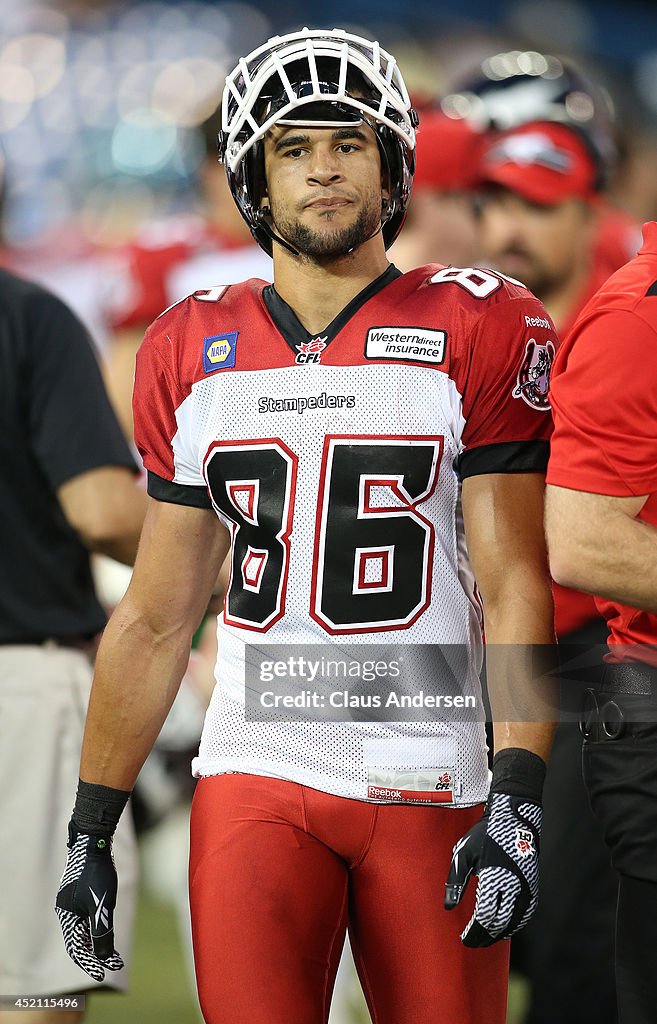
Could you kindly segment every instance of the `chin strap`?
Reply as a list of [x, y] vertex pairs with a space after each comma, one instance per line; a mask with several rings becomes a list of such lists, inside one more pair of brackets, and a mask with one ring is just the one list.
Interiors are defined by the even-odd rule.
[[276, 234], [271, 223], [271, 211], [269, 206], [265, 206], [258, 211], [257, 218], [257, 224], [255, 228], [252, 232], [257, 242], [256, 230], [260, 229], [265, 232], [270, 239], [284, 248], [294, 256], [298, 257], [302, 254], [280, 235]]

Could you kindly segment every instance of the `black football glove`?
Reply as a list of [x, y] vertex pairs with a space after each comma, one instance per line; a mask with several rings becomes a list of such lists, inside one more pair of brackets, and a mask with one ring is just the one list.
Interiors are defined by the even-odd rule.
[[71, 822], [69, 826], [69, 854], [56, 899], [55, 909], [60, 922], [67, 952], [73, 961], [97, 982], [104, 981], [105, 970], [118, 971], [124, 966], [123, 961], [114, 948], [113, 915], [116, 902], [118, 882], [112, 855], [112, 837], [78, 833]]
[[542, 759], [528, 751], [513, 748], [499, 752], [494, 761], [491, 791], [483, 816], [455, 845], [446, 885], [444, 905], [448, 911], [459, 903], [471, 874], [478, 876], [478, 881], [474, 913], [461, 936], [464, 946], [483, 947], [510, 936], [526, 925], [535, 910], [538, 896], [540, 830], [542, 817], [541, 796], [545, 767]]
[[69, 824], [68, 857], [57, 895], [55, 908], [62, 930], [66, 949], [71, 959], [97, 982], [104, 980], [106, 970], [119, 971], [125, 964], [114, 948], [113, 915], [118, 891], [118, 881], [112, 854], [112, 836], [129, 796], [129, 792], [89, 783], [80, 780], [72, 819]]

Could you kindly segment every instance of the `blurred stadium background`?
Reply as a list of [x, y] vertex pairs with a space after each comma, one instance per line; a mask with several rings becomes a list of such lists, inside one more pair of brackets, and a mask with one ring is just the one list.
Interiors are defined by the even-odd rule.
[[[416, 0], [405, 15], [394, 0], [332, 0], [331, 4], [285, 0], [277, 4], [223, 2], [155, 2], [117, 3], [100, 0], [42, 3], [31, 0], [4, 0], [0, 34], [0, 139], [5, 168], [5, 242], [22, 245], [69, 234], [71, 226], [94, 241], [114, 242], [133, 233], [135, 224], [167, 211], [186, 209], [194, 204], [195, 176], [204, 152], [196, 127], [216, 106], [224, 76], [234, 60], [270, 35], [302, 26], [340, 25], [369, 33], [397, 54], [412, 91], [431, 98], [466, 77], [483, 57], [497, 50], [532, 48], [574, 56], [608, 86], [622, 111], [623, 143], [629, 149], [638, 139], [653, 147], [657, 125], [657, 7], [648, 0], [503, 0], [497, 3], [463, 0], [456, 6], [440, 0]], [[653, 184], [652, 204], [657, 205], [657, 183]]]
[[[272, 35], [300, 27], [342, 26], [375, 38], [397, 55], [411, 92], [425, 103], [467, 81], [483, 58], [500, 50], [532, 49], [571, 56], [608, 89], [618, 110], [620, 163], [611, 194], [616, 204], [641, 221], [657, 217], [657, 7], [652, 0], [474, 0], [416, 0], [409, 6], [394, 0], [356, 0], [256, 2], [116, 2], [97, 0], [43, 3], [32, 0], [3, 0], [0, 27], [0, 159], [2, 163], [2, 244], [27, 273], [44, 265], [85, 258], [88, 252], [129, 241], [138, 229], [173, 214], [194, 211], [198, 200], [198, 176], [205, 150], [199, 125], [216, 108], [225, 75], [236, 59]], [[171, 802], [175, 823], [162, 839], [162, 823], [143, 832], [144, 881], [137, 931], [132, 990], [127, 997], [100, 994], [91, 1001], [88, 1024], [170, 1022], [185, 1024], [199, 1021], [189, 961], [181, 941], [173, 877], [184, 860], [187, 795]], [[513, 984], [509, 1021], [522, 1021], [522, 985]], [[365, 1020], [356, 1009], [352, 1021]]]

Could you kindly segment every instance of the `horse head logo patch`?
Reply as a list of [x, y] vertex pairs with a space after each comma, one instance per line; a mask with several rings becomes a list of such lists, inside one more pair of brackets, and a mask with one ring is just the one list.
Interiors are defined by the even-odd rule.
[[534, 339], [530, 339], [527, 344], [524, 356], [517, 375], [517, 383], [512, 392], [513, 398], [520, 398], [533, 408], [543, 411], [550, 410], [548, 395], [550, 372], [555, 353], [554, 342], [548, 341], [544, 344], [539, 343]]

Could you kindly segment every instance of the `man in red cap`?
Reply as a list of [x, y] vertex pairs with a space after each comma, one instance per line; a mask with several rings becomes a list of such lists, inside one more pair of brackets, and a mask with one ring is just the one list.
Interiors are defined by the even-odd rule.
[[[570, 125], [536, 120], [496, 136], [483, 149], [477, 177], [483, 189], [480, 224], [482, 261], [521, 281], [543, 301], [562, 339], [569, 331], [582, 308], [615, 269], [607, 249], [598, 244], [602, 199], [603, 170], [596, 152], [585, 135]], [[592, 598], [559, 589], [556, 610], [556, 633], [563, 639], [597, 615]]]
[[547, 122], [532, 122], [493, 138], [488, 144], [481, 159], [479, 176], [484, 188], [481, 222], [481, 242], [485, 258], [509, 275], [520, 279], [542, 298], [563, 337], [568, 331], [579, 311], [611, 271], [606, 262], [603, 266], [596, 264], [594, 244], [598, 223], [598, 199], [601, 183], [595, 155], [584, 136], [570, 126]]

